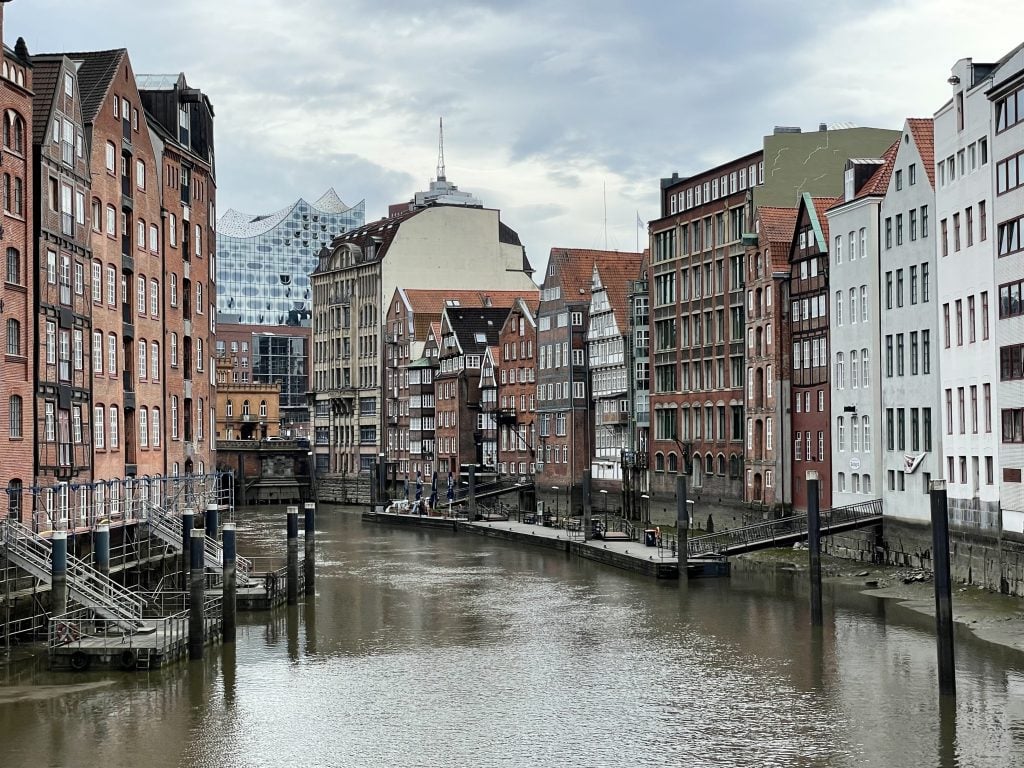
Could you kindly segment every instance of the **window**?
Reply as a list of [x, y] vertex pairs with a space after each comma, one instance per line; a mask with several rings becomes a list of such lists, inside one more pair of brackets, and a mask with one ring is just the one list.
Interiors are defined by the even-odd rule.
[[152, 341], [150, 359], [151, 369], [150, 376], [151, 380], [156, 381], [160, 379], [160, 367], [159, 342], [155, 341]]
[[100, 449], [105, 448], [105, 439], [104, 406], [98, 405], [94, 407], [94, 447]]
[[175, 214], [171, 213], [168, 216], [168, 232], [169, 244], [174, 247], [177, 247], [177, 226]]
[[179, 403], [178, 395], [172, 395], [170, 403], [171, 411], [170, 415], [171, 433], [171, 437], [174, 441], [179, 439], [178, 417]]
[[92, 346], [93, 368], [93, 373], [103, 374], [103, 336], [102, 331], [97, 330], [93, 332]]
[[20, 322], [16, 319], [12, 318], [8, 318], [6, 323], [7, 337], [7, 355], [21, 356], [21, 339]]
[[150, 438], [152, 447], [156, 448], [160, 447], [160, 436], [161, 432], [160, 415], [160, 409], [156, 407], [151, 409], [151, 421]]
[[170, 337], [170, 364], [173, 368], [178, 366], [178, 337], [176, 332], [171, 332]]
[[105, 149], [105, 166], [108, 173], [114, 174], [116, 169], [116, 149], [114, 143], [107, 141]]
[[21, 283], [21, 266], [20, 253], [16, 248], [10, 247], [6, 253], [6, 282], [11, 284], [18, 285]]
[[147, 407], [143, 406], [138, 408], [138, 436], [139, 446], [143, 448], [147, 448], [149, 444], [149, 413]]
[[139, 349], [138, 353], [139, 357], [138, 362], [139, 367], [138, 376], [140, 380], [145, 380], [148, 372], [148, 346], [146, 340], [142, 339], [139, 343]]
[[146, 169], [144, 161], [140, 159], [136, 159], [136, 185], [138, 189], [145, 190], [146, 186]]
[[109, 440], [110, 448], [114, 449], [119, 447], [119, 408], [115, 405], [111, 405], [109, 409]]
[[117, 336], [113, 333], [109, 333], [108, 336], [107, 350], [108, 364], [108, 373], [112, 376], [117, 373]]
[[18, 395], [12, 395], [9, 399], [9, 437], [17, 439], [23, 437], [22, 412], [22, 398]]
[[150, 315], [155, 318], [159, 315], [159, 282], [155, 279], [151, 279], [150, 284]]

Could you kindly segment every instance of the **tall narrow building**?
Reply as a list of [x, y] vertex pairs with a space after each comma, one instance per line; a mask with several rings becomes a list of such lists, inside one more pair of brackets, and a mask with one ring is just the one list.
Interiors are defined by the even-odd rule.
[[[90, 392], [93, 386], [88, 365], [97, 359], [90, 316], [96, 295], [96, 279], [90, 249], [90, 226], [97, 227], [95, 205], [89, 217], [90, 173], [89, 139], [84, 122], [87, 87], [74, 61], [60, 54], [34, 57], [35, 89], [33, 144], [35, 153], [35, 302], [34, 323], [38, 349], [27, 354], [35, 357], [35, 396], [34, 400], [36, 485], [49, 487], [64, 482], [86, 483], [91, 480], [94, 451], [107, 450], [109, 443], [92, 413]], [[55, 502], [48, 493], [42, 503], [51, 511]], [[8, 354], [11, 350], [11, 325], [8, 321]], [[120, 302], [119, 285], [110, 300]], [[68, 508], [59, 500], [62, 516], [66, 518]], [[115, 364], [112, 376], [121, 376]]]
[[[172, 476], [209, 473], [215, 469], [216, 401], [214, 350], [216, 327], [216, 183], [213, 122], [215, 113], [207, 96], [187, 83], [184, 73], [169, 75], [138, 75], [139, 91], [155, 159], [155, 182], [160, 189], [161, 216], [146, 224], [146, 251], [162, 253], [162, 275], [150, 279], [150, 308], [162, 304], [163, 337], [150, 340], [150, 365], [162, 357], [163, 402], [150, 406], [149, 444], [154, 448], [165, 446], [164, 474]], [[143, 237], [143, 228], [139, 224], [137, 237]]]
[[[20, 37], [14, 49], [4, 44], [0, 56], [2, 79], [0, 83], [0, 114], [3, 120], [2, 165], [4, 192], [0, 245], [6, 258], [5, 283], [1, 288], [6, 338], [6, 353], [0, 365], [0, 423], [7, 425], [7, 437], [0, 444], [0, 484], [7, 492], [7, 506], [12, 517], [22, 519], [27, 504], [23, 490], [34, 483], [36, 432], [34, 414], [36, 394], [36, 374], [33, 364], [36, 346], [36, 328], [35, 291], [38, 272], [34, 259], [37, 223], [34, 160], [33, 67], [24, 41]], [[83, 433], [79, 460], [87, 468], [88, 437]], [[88, 399], [77, 402], [87, 424]], [[5, 4], [0, 2], [0, 42], [4, 36], [3, 16]], [[45, 121], [41, 128], [45, 134], [50, 124]]]

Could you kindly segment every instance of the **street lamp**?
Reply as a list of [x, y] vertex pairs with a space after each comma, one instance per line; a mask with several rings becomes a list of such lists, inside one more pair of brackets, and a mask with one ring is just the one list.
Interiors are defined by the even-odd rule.
[[604, 528], [604, 532], [608, 532], [607, 507], [607, 496], [608, 492], [606, 489], [602, 489], [598, 492], [602, 495], [602, 502], [604, 522], [603, 524]]

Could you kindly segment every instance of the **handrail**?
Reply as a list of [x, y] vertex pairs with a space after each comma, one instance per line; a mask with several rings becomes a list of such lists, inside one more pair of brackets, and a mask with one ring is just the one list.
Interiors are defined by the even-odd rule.
[[[807, 534], [807, 516], [803, 514], [789, 516], [692, 538], [686, 543], [689, 557], [705, 555], [718, 555], [729, 554], [731, 550], [744, 549], [756, 544], [768, 546], [782, 538], [800, 537]], [[821, 511], [821, 531], [826, 534], [831, 528], [860, 522], [882, 516], [881, 499]]]

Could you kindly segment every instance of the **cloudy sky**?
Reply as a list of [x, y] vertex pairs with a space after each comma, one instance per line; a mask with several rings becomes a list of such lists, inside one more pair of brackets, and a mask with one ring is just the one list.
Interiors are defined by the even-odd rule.
[[905, 116], [929, 116], [949, 97], [948, 70], [958, 58], [993, 61], [1024, 40], [1024, 7], [1019, 0], [833, 0], [829, 2], [722, 0], [716, 3], [594, 0], [485, 0], [440, 3], [382, 0], [16, 0], [7, 5], [4, 35], [9, 44], [22, 35], [33, 52], [128, 47], [136, 73], [186, 73], [190, 83], [208, 94], [215, 105], [219, 207], [258, 213], [275, 211], [301, 196], [313, 200], [331, 185], [350, 204], [366, 199], [368, 220], [385, 215], [387, 204], [408, 199], [436, 173], [438, 116], [444, 116], [447, 178], [502, 211], [503, 220], [518, 231], [535, 266], [544, 267], [551, 246], [604, 247], [607, 208], [607, 247], [631, 251], [637, 245], [637, 218], [656, 218], [658, 180], [676, 171], [686, 175], [756, 149], [775, 124], [815, 128], [822, 121], [899, 128]]

